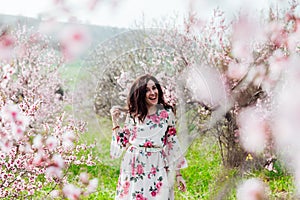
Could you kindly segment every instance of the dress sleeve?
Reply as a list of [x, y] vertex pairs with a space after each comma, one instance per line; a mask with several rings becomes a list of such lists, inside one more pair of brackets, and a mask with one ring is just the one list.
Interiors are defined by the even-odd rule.
[[168, 127], [166, 133], [166, 156], [169, 170], [176, 170], [188, 167], [187, 162], [184, 156], [184, 153], [181, 148], [180, 143], [176, 134], [177, 132], [175, 126], [175, 117], [172, 111], [169, 111], [168, 114], [169, 114], [168, 119]]
[[124, 150], [125, 149], [129, 146], [130, 129], [129, 128], [130, 122], [130, 118], [128, 114], [127, 116], [123, 128], [120, 128], [114, 132], [113, 132], [111, 141], [110, 150], [110, 157], [113, 159], [119, 158]]

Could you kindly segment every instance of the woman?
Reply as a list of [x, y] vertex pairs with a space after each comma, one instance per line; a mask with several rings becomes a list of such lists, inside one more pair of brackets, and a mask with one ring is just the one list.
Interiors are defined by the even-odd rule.
[[118, 122], [119, 117], [122, 110], [120, 107], [113, 107], [111, 110], [113, 125], [113, 135], [111, 145], [111, 158], [119, 158], [123, 150], [126, 150], [121, 165], [120, 175], [118, 181], [116, 199], [128, 199], [149, 200], [153, 199], [162, 200], [174, 199], [173, 184], [170, 178], [174, 171], [176, 172], [176, 179], [179, 190], [186, 191], [186, 184], [180, 173], [180, 169], [188, 166], [182, 152], [176, 135], [175, 122], [175, 118], [171, 107], [165, 103], [163, 96], [162, 88], [156, 78], [150, 75], [143, 75], [134, 82], [131, 88], [127, 99], [128, 113], [123, 128], [121, 128]]

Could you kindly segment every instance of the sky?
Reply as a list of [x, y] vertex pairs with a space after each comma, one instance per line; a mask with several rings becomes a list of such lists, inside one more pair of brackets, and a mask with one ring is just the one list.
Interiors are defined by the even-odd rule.
[[[225, 11], [225, 13], [231, 17], [239, 11], [242, 5], [246, 8], [255, 10], [267, 7], [270, 4], [283, 4], [287, 0], [76, 0], [23, 0], [0, 0], [1, 5], [0, 10], [0, 14], [19, 15], [33, 17], [40, 17], [43, 19], [54, 18], [59, 21], [66, 21], [70, 20], [93, 24], [120, 27], [132, 27], [135, 23], [143, 20], [146, 24], [150, 24], [155, 20], [161, 20], [165, 17], [168, 17], [177, 15], [180, 21], [187, 16], [189, 11], [195, 13], [202, 18], [206, 18], [211, 16], [212, 10], [217, 7]], [[63, 6], [62, 1], [65, 6]]]

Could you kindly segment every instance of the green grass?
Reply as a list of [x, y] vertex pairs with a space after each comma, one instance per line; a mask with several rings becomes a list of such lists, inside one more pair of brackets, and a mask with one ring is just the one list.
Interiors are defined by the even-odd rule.
[[280, 199], [284, 200], [289, 199], [294, 199], [293, 195], [294, 195], [295, 191], [295, 187], [293, 182], [293, 178], [287, 171], [281, 162], [277, 161], [274, 163], [274, 167], [276, 171], [276, 172], [267, 170], [255, 171], [253, 173], [254, 176], [258, 177], [266, 183], [269, 187], [270, 191], [271, 191], [269, 195], [271, 200], [272, 199], [276, 200]]

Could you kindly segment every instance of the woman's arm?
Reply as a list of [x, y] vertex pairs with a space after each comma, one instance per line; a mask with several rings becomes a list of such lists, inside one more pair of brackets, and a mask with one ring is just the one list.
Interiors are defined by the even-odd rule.
[[110, 112], [111, 112], [112, 121], [113, 125], [112, 132], [111, 151], [110, 149], [111, 158], [119, 158], [123, 151], [129, 144], [129, 135], [130, 131], [127, 126], [129, 122], [129, 116], [127, 116], [123, 128], [120, 127], [119, 120], [121, 113], [121, 107], [117, 106], [115, 106], [111, 108]]
[[120, 107], [118, 106], [113, 106], [110, 111], [112, 119], [113, 126], [112, 130], [113, 128], [113, 132], [114, 132], [121, 127], [119, 125], [119, 120], [121, 113]]

